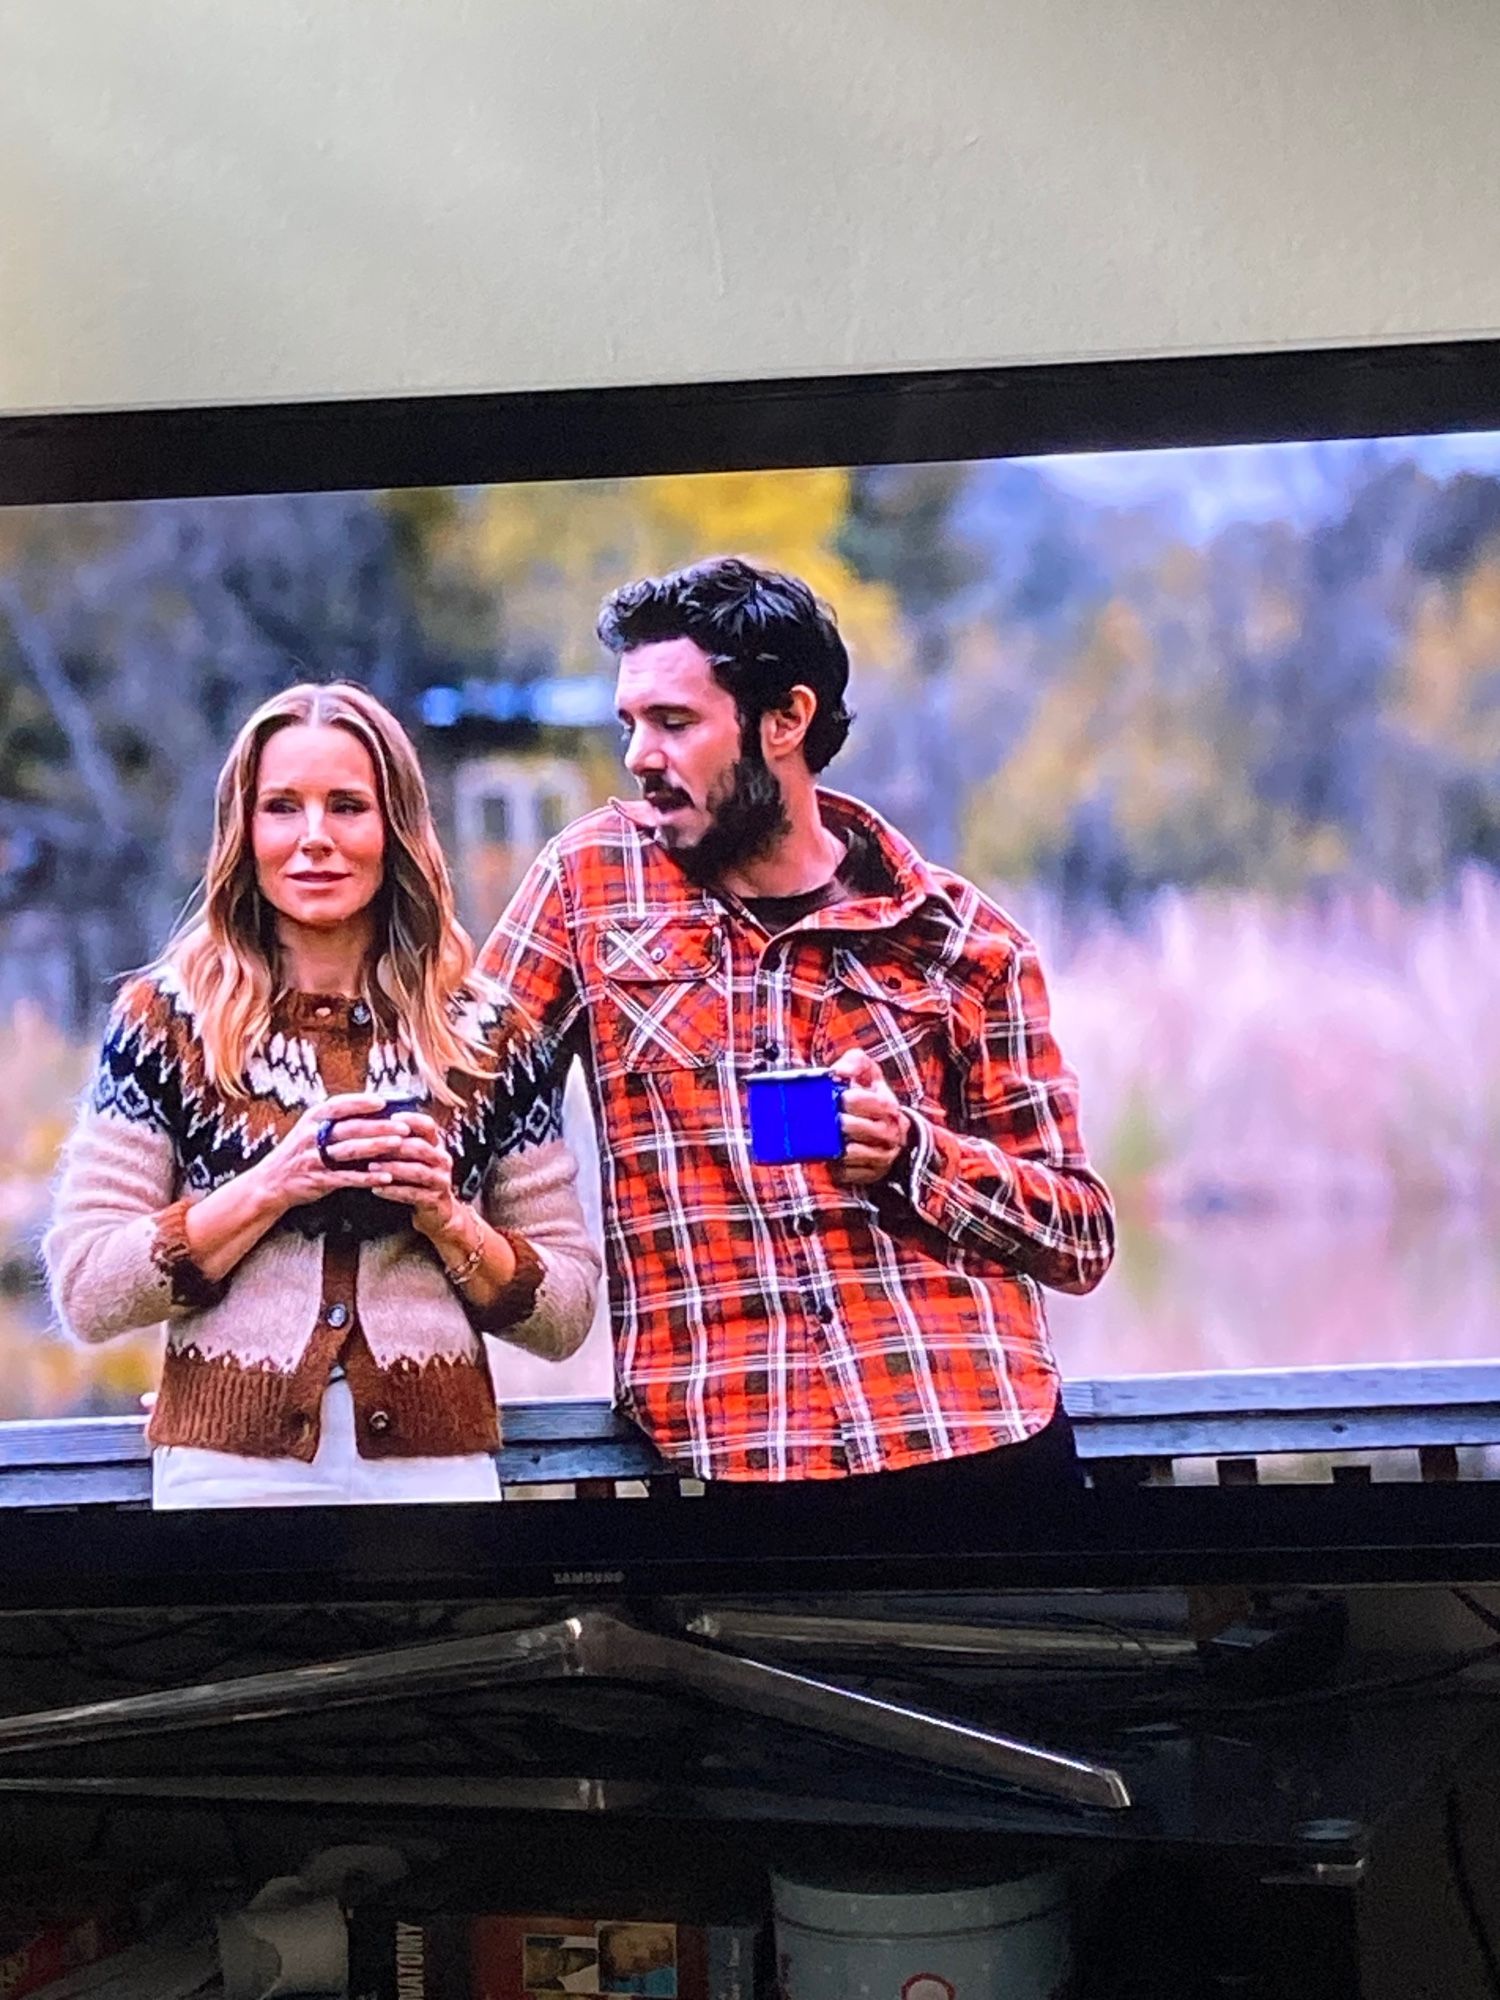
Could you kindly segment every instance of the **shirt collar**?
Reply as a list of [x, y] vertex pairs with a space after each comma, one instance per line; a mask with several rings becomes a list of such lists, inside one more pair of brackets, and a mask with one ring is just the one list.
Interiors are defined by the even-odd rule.
[[[863, 897], [856, 905], [840, 904], [826, 912], [827, 921], [840, 928], [856, 910], [869, 910], [876, 924], [882, 927], [905, 917], [929, 900], [936, 900], [948, 912], [957, 914], [952, 894], [937, 872], [908, 839], [865, 802], [820, 786], [816, 794], [823, 823], [842, 838], [852, 828], [858, 828], [873, 845], [895, 891], [894, 895]], [[655, 828], [643, 817], [640, 802], [617, 799], [610, 801], [639, 848], [656, 848]], [[684, 891], [692, 900], [702, 900], [702, 893], [680, 875]]]
[[825, 825], [842, 837], [851, 826], [859, 829], [872, 842], [895, 889], [894, 897], [873, 900], [896, 904], [899, 915], [908, 915], [927, 900], [937, 900], [950, 910], [954, 908], [952, 896], [940, 876], [907, 838], [865, 802], [821, 787], [816, 795]]

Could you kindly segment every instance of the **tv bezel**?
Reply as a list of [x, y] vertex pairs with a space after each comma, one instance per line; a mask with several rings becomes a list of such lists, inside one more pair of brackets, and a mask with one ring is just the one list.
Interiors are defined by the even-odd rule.
[[[1133, 1487], [1111, 1482], [1053, 1520], [988, 1527], [929, 1506], [871, 1510], [854, 1481], [829, 1492], [819, 1517], [844, 1534], [843, 1546], [791, 1545], [786, 1495], [771, 1490], [733, 1508], [620, 1500], [171, 1513], [102, 1506], [6, 1509], [0, 1608], [519, 1598], [592, 1598], [1141, 1585], [1422, 1582], [1500, 1579], [1500, 1482]], [[1041, 454], [1500, 430], [1500, 338], [764, 380], [0, 416], [0, 505], [32, 505], [990, 459]]]

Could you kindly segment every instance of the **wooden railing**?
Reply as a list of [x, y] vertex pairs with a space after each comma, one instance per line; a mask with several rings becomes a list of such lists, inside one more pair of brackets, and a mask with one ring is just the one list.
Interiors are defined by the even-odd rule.
[[[1272, 1455], [1417, 1450], [1428, 1476], [1451, 1476], [1457, 1446], [1500, 1445], [1500, 1362], [1457, 1363], [1123, 1377], [1070, 1382], [1065, 1393], [1081, 1451], [1096, 1480], [1152, 1477], [1176, 1459], [1215, 1460], [1251, 1477], [1256, 1460]], [[108, 1417], [0, 1423], [0, 1505], [147, 1504], [150, 1492], [149, 1450], [141, 1417]], [[679, 1478], [631, 1421], [602, 1401], [548, 1401], [507, 1406], [498, 1467], [506, 1487], [633, 1481], [668, 1482]]]

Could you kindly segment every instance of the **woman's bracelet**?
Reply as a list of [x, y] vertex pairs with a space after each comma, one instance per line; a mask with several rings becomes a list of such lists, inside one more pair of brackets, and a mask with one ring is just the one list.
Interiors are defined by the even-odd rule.
[[475, 1224], [474, 1246], [460, 1265], [455, 1267], [443, 1262], [444, 1273], [454, 1286], [463, 1287], [472, 1279], [483, 1258], [485, 1247], [483, 1226], [472, 1210], [468, 1210]]

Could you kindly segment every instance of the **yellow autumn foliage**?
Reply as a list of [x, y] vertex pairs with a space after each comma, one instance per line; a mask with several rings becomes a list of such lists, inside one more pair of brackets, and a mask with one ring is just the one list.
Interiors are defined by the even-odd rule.
[[601, 599], [620, 583], [717, 554], [746, 555], [798, 574], [833, 607], [859, 671], [898, 670], [905, 655], [897, 600], [887, 587], [861, 580], [837, 552], [837, 538], [848, 510], [851, 475], [843, 469], [709, 474], [612, 481], [516, 485], [482, 490], [454, 515], [442, 534], [442, 557], [499, 595], [499, 649], [514, 658], [544, 649], [555, 654], [563, 672], [599, 672], [602, 663], [593, 627]]
[[1500, 549], [1491, 549], [1456, 587], [1441, 583], [1430, 583], [1418, 598], [1400, 668], [1393, 714], [1411, 736], [1430, 747], [1459, 751], [1467, 762], [1492, 765], [1500, 756], [1500, 710], [1493, 697], [1500, 680]]

